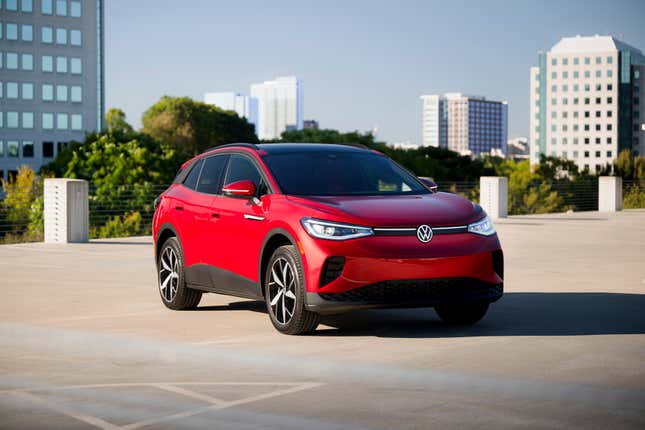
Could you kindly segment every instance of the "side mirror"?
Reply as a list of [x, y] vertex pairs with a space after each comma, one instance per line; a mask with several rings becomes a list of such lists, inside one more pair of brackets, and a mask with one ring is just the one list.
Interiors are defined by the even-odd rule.
[[439, 191], [438, 190], [438, 186], [434, 180], [430, 178], [426, 177], [420, 177], [418, 178], [430, 191], [435, 192]]
[[252, 181], [248, 180], [241, 180], [225, 185], [222, 190], [223, 194], [231, 197], [246, 198], [253, 198], [256, 193], [256, 186]]

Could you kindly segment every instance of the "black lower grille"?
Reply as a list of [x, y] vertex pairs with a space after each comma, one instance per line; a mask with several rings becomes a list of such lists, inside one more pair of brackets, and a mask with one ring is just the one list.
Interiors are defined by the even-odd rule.
[[337, 302], [361, 302], [379, 304], [415, 303], [424, 304], [472, 301], [495, 301], [503, 295], [503, 284], [494, 285], [471, 278], [449, 278], [447, 279], [429, 279], [407, 280], [385, 281], [339, 293], [323, 293], [319, 296], [326, 300]]
[[321, 275], [320, 282], [321, 287], [329, 283], [338, 278], [341, 274], [343, 270], [345, 262], [345, 257], [330, 257], [325, 261]]
[[504, 277], [504, 264], [503, 251], [501, 250], [497, 250], [492, 253], [492, 259], [493, 269], [498, 276], [503, 279]]

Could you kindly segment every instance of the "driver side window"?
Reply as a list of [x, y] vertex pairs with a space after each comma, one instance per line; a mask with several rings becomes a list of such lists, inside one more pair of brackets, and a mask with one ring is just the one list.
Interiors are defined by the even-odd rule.
[[262, 176], [253, 162], [245, 156], [237, 155], [231, 155], [226, 179], [224, 183], [227, 184], [243, 180], [249, 180], [254, 183], [258, 192], [258, 197], [266, 193], [266, 187], [262, 178]]

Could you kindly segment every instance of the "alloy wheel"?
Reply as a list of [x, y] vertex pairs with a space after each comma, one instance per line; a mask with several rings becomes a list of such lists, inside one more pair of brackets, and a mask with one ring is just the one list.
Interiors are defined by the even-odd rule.
[[272, 266], [268, 285], [270, 306], [277, 321], [281, 324], [287, 324], [293, 317], [296, 305], [296, 282], [295, 273], [290, 263], [284, 258], [279, 258], [274, 261]]
[[179, 262], [176, 254], [172, 247], [168, 246], [163, 251], [161, 256], [159, 272], [159, 284], [162, 297], [168, 302], [172, 302], [174, 299], [177, 293], [179, 281]]

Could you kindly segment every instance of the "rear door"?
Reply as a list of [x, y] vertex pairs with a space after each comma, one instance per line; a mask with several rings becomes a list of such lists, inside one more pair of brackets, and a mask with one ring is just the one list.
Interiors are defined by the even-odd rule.
[[204, 161], [200, 159], [188, 168], [191, 169], [185, 177], [181, 184], [173, 189], [171, 207], [173, 223], [178, 231], [182, 247], [186, 268], [199, 262], [197, 251], [194, 245], [194, 233], [195, 227], [192, 209], [195, 196], [195, 190], [201, 169]]
[[199, 263], [214, 267], [220, 267], [222, 263], [222, 254], [227, 251], [221, 239], [220, 212], [219, 206], [221, 198], [220, 193], [227, 163], [229, 158], [228, 154], [210, 156], [205, 159], [196, 188], [196, 196], [203, 204], [199, 207], [194, 208], [196, 215], [199, 219], [196, 226], [194, 245], [198, 253]]

